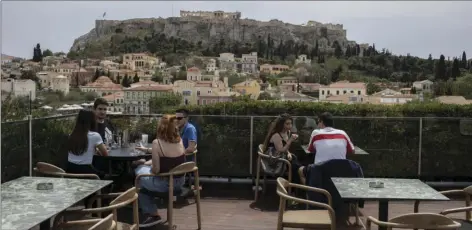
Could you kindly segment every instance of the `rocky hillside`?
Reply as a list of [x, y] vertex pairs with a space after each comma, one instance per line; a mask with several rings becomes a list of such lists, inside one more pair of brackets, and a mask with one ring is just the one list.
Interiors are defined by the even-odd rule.
[[[267, 42], [269, 36], [275, 48], [281, 42], [290, 42], [308, 48], [314, 47], [317, 41], [321, 50], [330, 51], [335, 40], [344, 48], [350, 45], [356, 45], [355, 41], [347, 41], [346, 32], [341, 25], [323, 24], [319, 23], [309, 26], [295, 25], [276, 20], [265, 22], [247, 19], [220, 19], [216, 20], [173, 17], [171, 18], [133, 19], [121, 21], [111, 20], [96, 20], [96, 26], [90, 32], [76, 39], [70, 51], [80, 52], [86, 50], [90, 53], [99, 52], [105, 55], [116, 55], [125, 52], [135, 52], [146, 51], [147, 44], [143, 45], [139, 41], [149, 42], [154, 37], [163, 37], [181, 40], [198, 45], [201, 49], [209, 48], [214, 45], [223, 43], [229, 47], [233, 44], [254, 44], [260, 41]], [[130, 43], [134, 43], [123, 48], [123, 43]]]

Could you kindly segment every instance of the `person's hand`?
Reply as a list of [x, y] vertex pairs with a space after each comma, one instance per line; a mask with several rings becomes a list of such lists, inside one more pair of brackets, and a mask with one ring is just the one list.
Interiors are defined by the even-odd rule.
[[132, 162], [133, 166], [136, 166], [144, 164], [146, 161], [145, 159], [140, 159]]
[[293, 142], [294, 141], [298, 139], [298, 135], [296, 134], [291, 134], [290, 138]]
[[139, 146], [134, 148], [137, 150], [138, 150], [142, 151], [146, 153], [148, 153], [148, 148]]
[[292, 154], [290, 153], [287, 154], [287, 158], [290, 162], [292, 159]]

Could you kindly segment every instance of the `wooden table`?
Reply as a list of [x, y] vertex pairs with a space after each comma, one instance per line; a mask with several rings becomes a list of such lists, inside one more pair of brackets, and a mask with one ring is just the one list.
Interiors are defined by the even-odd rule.
[[[356, 146], [354, 147], [355, 151], [355, 155], [368, 155], [369, 153], [360, 148]], [[311, 154], [311, 153], [308, 149], [308, 145], [301, 145], [303, 150], [304, 150], [306, 154]]]
[[[1, 229], [29, 229], [40, 224], [40, 229], [50, 229], [50, 219], [54, 216], [107, 186], [113, 181], [103, 180], [75, 179], [40, 177], [21, 177], [21, 178], [1, 184], [1, 196], [2, 220]], [[37, 183], [53, 183], [53, 190], [37, 190]]]
[[[342, 199], [345, 200], [373, 200], [379, 202], [379, 220], [387, 222], [389, 218], [388, 215], [388, 207], [389, 201], [413, 200], [430, 201], [449, 201], [449, 198], [448, 198], [421, 181], [416, 179], [402, 179], [380, 178], [337, 178], [333, 177], [332, 180]], [[384, 188], [370, 188], [368, 183], [373, 181], [379, 181], [384, 183]], [[386, 228], [378, 228], [382, 230]]]

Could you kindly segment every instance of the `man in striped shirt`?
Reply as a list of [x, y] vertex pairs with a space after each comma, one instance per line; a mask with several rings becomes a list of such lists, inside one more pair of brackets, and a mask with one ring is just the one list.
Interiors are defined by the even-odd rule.
[[342, 130], [333, 128], [333, 119], [331, 113], [325, 112], [318, 117], [318, 129], [316, 129], [312, 132], [310, 140], [308, 149], [311, 153], [315, 153], [314, 165], [320, 164], [327, 161], [335, 159], [346, 159], [346, 154], [354, 154], [354, 146], [346, 132]]

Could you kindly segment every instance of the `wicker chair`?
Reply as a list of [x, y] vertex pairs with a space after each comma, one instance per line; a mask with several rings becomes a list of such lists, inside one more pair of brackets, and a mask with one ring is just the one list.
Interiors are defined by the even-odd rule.
[[[116, 194], [108, 194], [98, 195], [93, 198], [90, 202], [91, 203], [100, 198], [116, 198], [111, 201], [109, 206], [94, 208], [88, 208], [80, 210], [66, 211], [60, 214], [55, 218], [54, 225], [54, 229], [60, 230], [71, 229], [76, 229], [75, 225], [70, 225], [71, 221], [63, 221], [66, 217], [75, 216], [73, 217], [80, 216], [81, 220], [78, 221], [85, 221], [89, 220], [92, 214], [98, 214], [106, 212], [112, 212], [113, 216], [113, 221], [116, 222], [116, 229], [122, 230], [126, 229], [133, 230], [139, 230], [139, 221], [138, 198], [137, 189], [133, 187], [122, 193]], [[125, 207], [131, 203], [133, 207], [133, 224], [129, 224], [117, 221], [117, 210]]]
[[[287, 165], [287, 167], [288, 181], [292, 182], [292, 172], [291, 168], [292, 166], [290, 162], [288, 160], [280, 158], [275, 158], [271, 157], [268, 155], [264, 154], [263, 150], [263, 146], [261, 143], [258, 147], [257, 170], [256, 172], [255, 191], [255, 195], [254, 199], [255, 203], [258, 199], [259, 191], [259, 183], [262, 164], [262, 160], [263, 158], [268, 159], [274, 159], [274, 160], [282, 162]], [[265, 194], [266, 190], [266, 183], [267, 175], [264, 171], [263, 176], [263, 184], [262, 193]], [[289, 188], [289, 193], [291, 192], [291, 188]]]
[[371, 230], [372, 223], [384, 228], [391, 229], [397, 228], [398, 229], [426, 229], [430, 230], [435, 229], [459, 229], [461, 226], [461, 224], [445, 216], [439, 214], [429, 213], [412, 213], [410, 214], [401, 215], [391, 219], [387, 222], [380, 221], [377, 219], [371, 216], [368, 217], [366, 222], [367, 230]]
[[116, 226], [116, 222], [113, 220], [114, 218], [113, 214], [111, 214], [106, 217], [102, 219], [95, 219], [79, 220], [66, 222], [61, 225], [63, 226], [61, 227], [70, 229], [72, 228], [78, 230], [115, 230]]
[[[285, 227], [295, 228], [320, 229], [336, 230], [336, 219], [334, 209], [331, 207], [332, 201], [331, 195], [325, 190], [291, 183], [280, 176], [277, 180], [277, 193], [280, 197], [279, 210], [278, 215], [277, 230], [281, 230]], [[290, 196], [287, 189], [291, 187], [321, 193], [328, 197], [328, 204], [321, 203]], [[324, 210], [294, 210], [286, 211], [286, 201], [289, 200], [321, 208]]]
[[[444, 210], [439, 213], [443, 215], [448, 215], [448, 214], [465, 212], [465, 220], [469, 222], [472, 222], [471, 212], [472, 212], [471, 200], [472, 194], [472, 185], [461, 190], [451, 190], [439, 192], [442, 194], [446, 196], [455, 195], [463, 195], [465, 199], [465, 206], [463, 207]], [[414, 207], [414, 211], [415, 213], [419, 212], [419, 207], [420, 201], [415, 201]]]
[[[199, 188], [199, 178], [198, 167], [196, 167], [195, 162], [187, 162], [173, 168], [169, 172], [156, 174], [142, 174], [137, 176], [135, 181], [135, 185], [138, 191], [139, 192], [143, 192], [152, 196], [163, 198], [167, 197], [168, 202], [167, 215], [167, 219], [169, 230], [173, 230], [175, 226], [173, 224], [173, 204], [174, 196], [187, 196], [183, 194], [182, 195], [182, 191], [174, 191], [174, 187], [173, 182], [174, 177], [180, 175], [184, 175], [188, 173], [193, 173], [195, 178], [194, 182], [195, 184], [195, 188]], [[165, 193], [153, 192], [143, 188], [140, 188], [140, 184], [139, 182], [142, 177], [167, 177], [169, 182], [169, 191]], [[201, 229], [201, 219], [200, 196], [200, 189], [196, 189], [192, 191], [195, 196], [197, 212], [197, 219], [198, 229]]]

